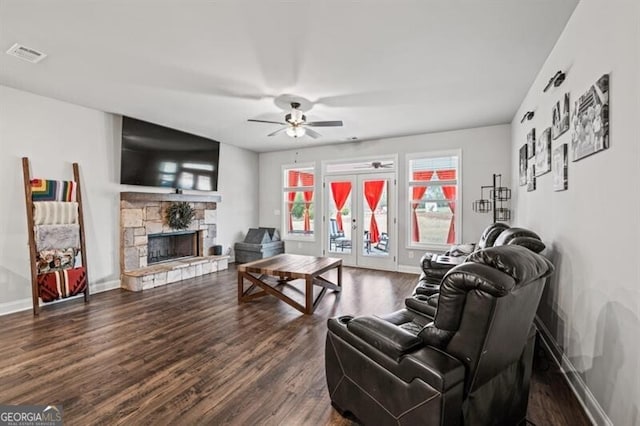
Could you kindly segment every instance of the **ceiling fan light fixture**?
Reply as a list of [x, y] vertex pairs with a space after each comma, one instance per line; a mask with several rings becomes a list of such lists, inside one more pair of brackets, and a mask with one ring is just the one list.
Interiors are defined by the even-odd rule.
[[302, 111], [301, 111], [297, 109], [293, 109], [291, 112], [291, 122], [298, 124], [304, 121], [303, 116], [304, 118]]
[[292, 126], [292, 127], [287, 128], [286, 133], [288, 136], [296, 138], [304, 136], [306, 133], [306, 129], [303, 127], [296, 126]]

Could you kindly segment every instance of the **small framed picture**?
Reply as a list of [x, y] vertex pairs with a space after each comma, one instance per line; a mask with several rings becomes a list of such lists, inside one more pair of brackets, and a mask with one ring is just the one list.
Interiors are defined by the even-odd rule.
[[523, 144], [519, 151], [519, 185], [524, 187], [527, 183], [527, 170], [528, 158], [527, 154], [528, 144]]
[[556, 103], [553, 109], [552, 125], [551, 130], [552, 128], [552, 137], [554, 140], [558, 138], [560, 134], [560, 102], [556, 102]]
[[528, 157], [526, 158], [532, 158], [535, 154], [535, 149], [536, 135], [535, 128], [532, 128], [528, 134], [527, 135], [527, 149]]
[[551, 128], [546, 128], [542, 133], [536, 142], [535, 161], [535, 167], [536, 177], [543, 175], [551, 171]]
[[527, 169], [527, 191], [530, 192], [535, 190], [536, 188], [535, 163], [534, 165], [532, 161]]
[[561, 113], [561, 134], [562, 134], [569, 130], [570, 126], [570, 93], [568, 92], [564, 94], [563, 107]]
[[552, 137], [554, 140], [558, 138], [563, 134], [569, 129], [569, 123], [570, 119], [569, 115], [570, 105], [570, 97], [569, 93], [565, 93], [563, 98], [562, 109], [561, 107], [561, 103], [559, 100], [555, 105], [553, 110], [552, 127]]
[[553, 187], [554, 191], [563, 191], [568, 189], [568, 146], [566, 143], [560, 145], [553, 150], [552, 160], [553, 164], [552, 171], [553, 169]]

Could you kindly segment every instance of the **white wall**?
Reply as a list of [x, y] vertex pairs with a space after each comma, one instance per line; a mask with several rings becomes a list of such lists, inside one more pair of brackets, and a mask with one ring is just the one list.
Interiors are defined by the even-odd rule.
[[257, 182], [259, 177], [258, 172], [258, 153], [226, 144], [221, 144], [220, 160], [221, 160], [218, 191], [222, 194], [222, 201], [218, 206], [218, 222], [217, 243], [223, 246], [223, 254], [231, 248], [232, 262], [235, 258], [233, 247], [235, 242], [243, 241], [249, 228], [257, 226], [259, 217], [258, 210], [258, 197], [259, 189]]
[[[514, 186], [516, 223], [539, 231], [549, 248], [547, 252], [557, 268], [545, 292], [538, 315], [554, 340], [567, 368], [576, 370], [569, 377], [598, 423], [607, 422], [606, 416], [616, 425], [640, 425], [640, 275], [639, 271], [640, 211], [640, 158], [639, 154], [640, 132], [640, 2], [633, 0], [581, 1], [512, 121], [512, 174], [518, 176], [518, 150], [525, 142], [527, 133], [534, 125], [538, 135], [551, 124], [553, 103], [569, 90], [573, 102], [603, 74], [610, 73], [610, 148], [574, 163], [569, 155], [569, 190], [553, 193], [551, 174], [538, 177], [536, 192], [527, 192], [525, 187]], [[567, 78], [563, 85], [543, 93], [542, 89], [557, 70], [567, 70]], [[532, 121], [520, 125], [520, 119], [527, 110], [536, 110]], [[570, 131], [553, 142], [553, 146], [570, 142]]]
[[[0, 314], [30, 307], [31, 291], [21, 159], [25, 155], [31, 159], [32, 176], [56, 179], [72, 179], [72, 162], [79, 162], [82, 179], [90, 286], [92, 292], [119, 286], [119, 191], [154, 191], [150, 188], [119, 185], [119, 160], [121, 120], [118, 116], [17, 90], [0, 85], [0, 180], [4, 183], [0, 198]], [[257, 224], [257, 179], [258, 157], [256, 153], [221, 143], [221, 163], [218, 188], [223, 200], [218, 206], [218, 230], [217, 243], [228, 249], [250, 227]]]
[[[277, 210], [282, 211], [282, 185], [281, 166], [290, 164], [316, 162], [316, 177], [321, 175], [321, 161], [369, 157], [379, 155], [398, 154], [398, 244], [399, 266], [417, 267], [423, 251], [406, 249], [408, 232], [408, 189], [405, 181], [406, 177], [405, 156], [409, 153], [415, 153], [456, 149], [462, 149], [462, 241], [476, 241], [482, 231], [492, 220], [491, 215], [474, 213], [471, 208], [472, 201], [480, 196], [480, 186], [492, 184], [492, 173], [501, 173], [503, 177], [503, 185], [510, 186], [510, 125], [500, 125], [487, 127], [413, 136], [308, 148], [304, 148], [304, 140], [292, 140], [292, 144], [298, 145], [299, 149], [294, 150], [260, 154], [260, 225], [282, 228], [282, 217], [273, 213]], [[315, 222], [316, 241], [307, 243], [289, 242], [285, 243], [287, 252], [316, 255], [322, 255], [321, 226], [320, 220]], [[316, 181], [316, 192], [320, 195], [321, 183], [319, 177]], [[414, 258], [408, 257], [413, 250]], [[320, 200], [321, 196], [316, 196], [314, 200]]]

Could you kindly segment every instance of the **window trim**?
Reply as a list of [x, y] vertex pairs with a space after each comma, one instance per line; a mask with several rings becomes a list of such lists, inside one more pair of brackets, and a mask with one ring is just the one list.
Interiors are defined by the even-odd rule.
[[[281, 201], [280, 205], [282, 209], [281, 222], [281, 240], [288, 241], [316, 242], [317, 226], [316, 216], [314, 218], [310, 234], [290, 234], [288, 228], [288, 211], [286, 208], [288, 200], [285, 194], [292, 191], [301, 192], [313, 190], [313, 199], [314, 211], [317, 215], [318, 200], [317, 202], [318, 190], [317, 166], [315, 162], [303, 163], [286, 164], [281, 166], [281, 171], [280, 175], [281, 183]], [[295, 169], [311, 169], [314, 174], [314, 185], [310, 186], [292, 187], [286, 186], [285, 171]]]
[[[462, 180], [463, 176], [462, 169], [462, 149], [454, 149], [450, 150], [446, 150], [412, 153], [405, 154], [405, 180], [407, 187], [406, 193], [407, 201], [405, 204], [406, 211], [405, 218], [407, 224], [406, 229], [406, 240], [405, 249], [410, 250], [421, 250], [446, 251], [452, 245], [447, 243], [442, 244], [432, 243], [417, 243], [412, 241], [412, 211], [411, 207], [412, 199], [412, 190], [414, 186], [419, 185], [419, 181], [412, 180], [410, 162], [417, 159], [447, 157], [457, 156], [457, 177], [455, 181], [457, 188], [456, 194], [457, 196], [456, 202], [458, 206], [455, 223], [457, 242], [453, 244], [459, 244], [462, 240], [464, 242], [462, 228], [463, 222], [462, 218], [463, 214], [463, 201]], [[452, 179], [445, 181], [438, 181], [426, 186], [434, 186], [432, 185], [444, 186], [448, 183], [453, 183]]]

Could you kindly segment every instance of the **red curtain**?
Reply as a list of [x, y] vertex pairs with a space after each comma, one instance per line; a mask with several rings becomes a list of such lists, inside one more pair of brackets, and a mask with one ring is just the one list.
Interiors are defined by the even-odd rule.
[[[449, 204], [450, 209], [453, 214], [450, 224], [447, 240], [447, 244], [454, 244], [456, 239], [455, 236], [455, 224], [456, 202], [455, 203], [456, 195], [456, 186], [443, 186], [442, 189], [443, 193]], [[452, 180], [456, 179], [456, 169], [450, 169], [448, 170], [439, 170], [436, 172], [439, 180]]]
[[351, 182], [331, 182], [331, 189], [332, 195], [337, 211], [336, 218], [336, 222], [339, 230], [343, 232], [343, 224], [342, 220], [341, 211], [343, 209], [346, 202], [352, 189]]
[[386, 181], [381, 180], [379, 181], [365, 181], [364, 186], [364, 194], [368, 205], [372, 213], [370, 224], [369, 233], [370, 243], [377, 243], [379, 240], [379, 233], [377, 223], [375, 217], [375, 210], [381, 198]]
[[[419, 204], [417, 201], [420, 201], [424, 195], [427, 189], [425, 185], [424, 187], [412, 187], [412, 203], [411, 203], [413, 223], [412, 232], [412, 241], [416, 242], [420, 242], [420, 234], [418, 220], [416, 210]], [[434, 172], [426, 170], [427, 171], [417, 171], [413, 172], [413, 181], [429, 181], [432, 177]]]
[[[297, 193], [292, 191], [288, 193], [288, 199], [289, 227], [289, 231], [292, 231], [293, 229], [292, 213], [293, 205]], [[295, 170], [288, 170], [288, 187], [294, 187], [298, 186], [299, 172]]]
[[[311, 191], [303, 191], [303, 197], [305, 202], [304, 215], [304, 231], [308, 233], [311, 229], [310, 222], [310, 214], [309, 210], [313, 196], [313, 190]], [[314, 177], [313, 173], [300, 172], [300, 176], [301, 186], [314, 186]]]

